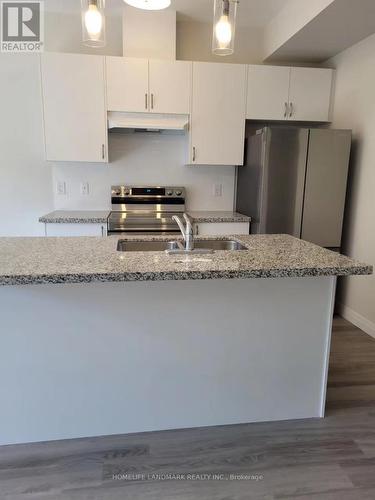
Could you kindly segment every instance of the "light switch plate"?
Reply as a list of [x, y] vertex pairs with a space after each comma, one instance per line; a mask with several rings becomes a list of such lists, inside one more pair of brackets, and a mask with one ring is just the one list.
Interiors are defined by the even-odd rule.
[[56, 191], [57, 195], [61, 195], [62, 196], [66, 195], [66, 182], [64, 181], [57, 181], [56, 186]]
[[221, 184], [214, 184], [213, 189], [213, 196], [216, 197], [222, 197], [223, 193], [223, 185]]
[[87, 182], [83, 182], [82, 184], [81, 182], [80, 191], [82, 196], [88, 196], [89, 194], [89, 183]]

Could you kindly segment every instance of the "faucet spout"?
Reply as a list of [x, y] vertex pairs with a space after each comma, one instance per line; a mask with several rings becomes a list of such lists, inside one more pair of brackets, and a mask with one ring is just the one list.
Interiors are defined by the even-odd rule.
[[190, 251], [194, 250], [194, 241], [193, 228], [190, 220], [188, 216], [184, 213], [183, 216], [186, 223], [186, 227], [184, 227], [184, 225], [180, 218], [181, 217], [175, 216], [177, 215], [172, 216], [172, 218], [178, 225], [184, 239], [185, 245], [185, 251]]
[[178, 225], [179, 228], [181, 232], [184, 239], [184, 241], [186, 241], [186, 237], [185, 230], [184, 226], [179, 216], [173, 215], [172, 218]]

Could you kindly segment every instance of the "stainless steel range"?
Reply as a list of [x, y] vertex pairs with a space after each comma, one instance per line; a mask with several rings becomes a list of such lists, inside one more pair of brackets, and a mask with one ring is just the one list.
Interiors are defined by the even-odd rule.
[[178, 233], [179, 229], [177, 223], [172, 219], [173, 215], [182, 215], [185, 210], [185, 188], [181, 187], [149, 187], [127, 186], [112, 186], [111, 194], [112, 200], [112, 210], [108, 219], [108, 234], [163, 234]]

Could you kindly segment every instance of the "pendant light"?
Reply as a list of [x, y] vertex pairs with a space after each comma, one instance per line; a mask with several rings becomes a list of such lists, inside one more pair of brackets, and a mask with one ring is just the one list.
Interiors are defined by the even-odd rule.
[[133, 7], [134, 7], [145, 10], [161, 10], [166, 8], [170, 6], [171, 2], [171, 0], [124, 0], [127, 4]]
[[237, 10], [238, 0], [215, 0], [214, 5], [213, 37], [212, 50], [214, 54], [224, 56], [233, 54], [234, 50], [234, 44]]
[[85, 45], [96, 48], [105, 46], [106, 42], [105, 31], [105, 16], [104, 14], [105, 0], [81, 0], [82, 14], [82, 38]]

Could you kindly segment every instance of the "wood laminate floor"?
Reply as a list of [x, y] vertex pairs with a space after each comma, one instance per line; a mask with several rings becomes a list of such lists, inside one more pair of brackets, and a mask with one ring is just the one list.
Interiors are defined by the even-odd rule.
[[[160, 432], [4, 447], [0, 447], [0, 500], [198, 500], [243, 500], [247, 499], [342, 500], [375, 499], [375, 340], [340, 318], [335, 318], [330, 367], [326, 418]], [[168, 474], [184, 475], [181, 481], [176, 477], [172, 480]], [[213, 480], [211, 474], [222, 474]], [[230, 474], [241, 476], [233, 479]]]

